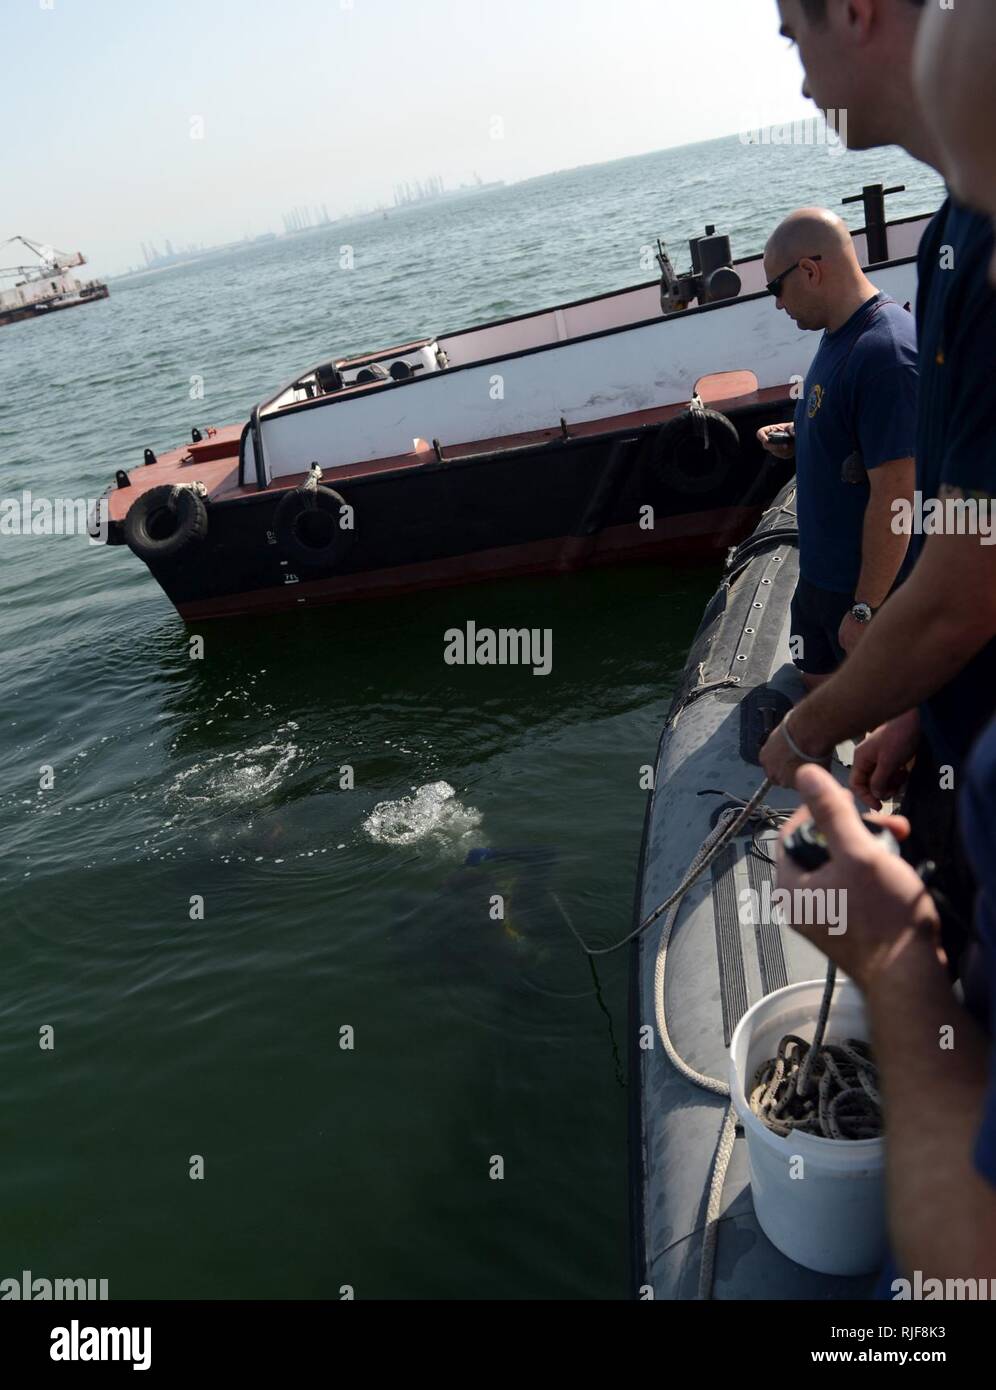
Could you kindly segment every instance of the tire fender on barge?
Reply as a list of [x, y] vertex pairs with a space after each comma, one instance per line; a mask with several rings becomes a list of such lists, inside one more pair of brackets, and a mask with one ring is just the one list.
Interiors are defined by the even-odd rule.
[[741, 444], [736, 425], [723, 413], [703, 406], [696, 396], [690, 406], [661, 427], [653, 441], [652, 466], [663, 485], [677, 494], [699, 496], [721, 492], [741, 460]]
[[146, 562], [162, 560], [176, 556], [207, 537], [209, 525], [205, 488], [198, 483], [184, 485], [168, 484], [153, 488], [139, 496], [130, 508], [125, 519], [124, 532], [126, 543], [137, 556]]
[[355, 528], [342, 526], [342, 519], [349, 506], [340, 493], [318, 483], [319, 469], [303, 484], [287, 493], [278, 504], [273, 519], [273, 530], [279, 545], [298, 566], [334, 569], [347, 557], [355, 537]]

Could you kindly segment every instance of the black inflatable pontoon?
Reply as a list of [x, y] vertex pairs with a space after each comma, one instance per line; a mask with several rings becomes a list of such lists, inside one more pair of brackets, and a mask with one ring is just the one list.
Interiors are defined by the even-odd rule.
[[[811, 1299], [868, 1297], [873, 1281], [867, 1278], [833, 1278], [803, 1269], [776, 1250], [757, 1224], [751, 1199], [744, 1139], [728, 1123], [728, 1047], [737, 1022], [757, 1000], [791, 982], [823, 978], [827, 960], [792, 930], [741, 922], [741, 893], [750, 887], [760, 894], [773, 873], [770, 842], [778, 831], [757, 819], [731, 840], [678, 906], [645, 929], [634, 943], [631, 1006], [631, 1144], [635, 1287], [642, 1298]], [[725, 808], [739, 807], [756, 792], [764, 777], [757, 755], [768, 734], [804, 690], [789, 656], [790, 604], [799, 571], [793, 484], [775, 500], [753, 535], [732, 553], [723, 581], [705, 613], [662, 734], [645, 825], [636, 907], [639, 922], [645, 921], [678, 886]], [[764, 802], [776, 810], [792, 810], [798, 801], [792, 792], [772, 788]], [[722, 1186], [709, 1201], [718, 1159]], [[728, 1170], [722, 1160], [732, 1141]]]

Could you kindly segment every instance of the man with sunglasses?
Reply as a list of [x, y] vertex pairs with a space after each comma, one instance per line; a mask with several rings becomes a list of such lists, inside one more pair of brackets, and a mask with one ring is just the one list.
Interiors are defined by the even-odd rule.
[[[792, 606], [792, 656], [810, 690], [827, 679], [856, 645], [894, 585], [906, 553], [908, 537], [894, 529], [895, 503], [913, 499], [917, 376], [916, 332], [912, 314], [875, 288], [860, 266], [848, 228], [836, 214], [821, 208], [804, 208], [792, 214], [775, 230], [765, 250], [765, 268], [777, 306], [805, 330], [823, 329], [823, 338], [809, 371], [792, 425], [768, 426], [757, 432], [761, 444], [777, 457], [795, 456], [801, 574]], [[780, 431], [794, 436], [791, 444], [779, 443]]]

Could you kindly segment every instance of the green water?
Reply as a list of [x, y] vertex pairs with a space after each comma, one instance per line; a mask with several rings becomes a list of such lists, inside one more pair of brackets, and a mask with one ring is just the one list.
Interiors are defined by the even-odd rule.
[[[141, 564], [73, 538], [1, 537], [0, 694], [3, 970], [0, 1010], [0, 1276], [107, 1277], [112, 1298], [336, 1298], [346, 1284], [360, 1297], [621, 1297], [627, 1292], [626, 957], [608, 958], [594, 977], [563, 920], [602, 945], [628, 931], [645, 797], [640, 787], [673, 685], [717, 576], [646, 568], [480, 586], [271, 619], [205, 625], [204, 660], [190, 660], [189, 634]], [[906, 213], [937, 205], [936, 185], [899, 155], [814, 163], [812, 151], [769, 150], [763, 199], [744, 163], [757, 155], [734, 141], [566, 174], [452, 206], [350, 228], [357, 271], [338, 273], [339, 231], [277, 243], [112, 289], [108, 302], [0, 331], [0, 495], [97, 496], [116, 469], [187, 437], [190, 426], [229, 423], [305, 363], [644, 279], [638, 249], [657, 231], [687, 237], [709, 216], [733, 232], [738, 255], [757, 249], [773, 216], [831, 186], [835, 197], [874, 176], [911, 183]], [[466, 624], [551, 629], [553, 673], [445, 665], [444, 631]], [[505, 922], [492, 921], [493, 897], [505, 899]], [[476, 866], [465, 859], [480, 848], [499, 852]]]
[[[10, 873], [3, 1019], [5, 1264], [9, 1269], [110, 1278], [111, 1297], [333, 1297], [347, 1283], [361, 1296], [615, 1296], [626, 1289], [625, 957], [611, 958], [595, 980], [573, 945], [552, 893], [584, 935], [605, 942], [627, 930], [643, 806], [638, 767], [651, 756], [669, 687], [714, 581], [643, 570], [408, 598], [396, 604], [209, 630], [204, 662], [189, 661], [182, 625], [143, 602], [150, 626], [69, 649], [57, 666], [36, 656], [15, 690], [24, 712], [9, 725], [27, 747], [3, 809], [25, 877]], [[442, 633], [471, 613], [481, 625], [538, 625], [553, 630], [554, 673], [445, 666]], [[412, 843], [377, 843], [362, 826], [375, 804], [441, 781], [454, 787], [454, 814], [396, 830]], [[462, 865], [470, 847], [544, 851], [544, 864]], [[55, 789], [39, 794], [35, 770], [45, 758], [56, 767]], [[505, 925], [490, 920], [492, 894], [506, 896]], [[54, 1026], [55, 1050], [39, 1049], [38, 1029]], [[205, 1180], [190, 1180], [188, 1159], [203, 1155]], [[204, 898], [204, 921], [190, 920], [191, 895]], [[344, 766], [354, 768], [355, 790], [340, 790]], [[354, 1050], [341, 1049], [343, 1027], [354, 1029]], [[491, 1178], [493, 1156], [504, 1160], [504, 1178]]]

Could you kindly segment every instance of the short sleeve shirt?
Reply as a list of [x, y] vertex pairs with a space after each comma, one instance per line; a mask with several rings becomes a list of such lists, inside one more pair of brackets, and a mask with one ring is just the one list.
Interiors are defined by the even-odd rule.
[[795, 415], [797, 504], [801, 577], [820, 589], [853, 596], [861, 572], [864, 517], [871, 490], [866, 473], [887, 462], [914, 456], [917, 400], [916, 326], [912, 314], [882, 293], [866, 301], [837, 331], [825, 333], [811, 367]]
[[[924, 500], [937, 498], [945, 485], [996, 500], [996, 410], [992, 393], [996, 377], [996, 295], [987, 278], [994, 247], [992, 222], [948, 199], [922, 238], [919, 256], [918, 326], [920, 349], [920, 403], [917, 432], [917, 489]], [[996, 707], [996, 638], [951, 681], [921, 707], [922, 728], [937, 762], [958, 767]], [[927, 538], [914, 534], [910, 549], [914, 561]], [[965, 594], [961, 601], [971, 604], [973, 595]]]

